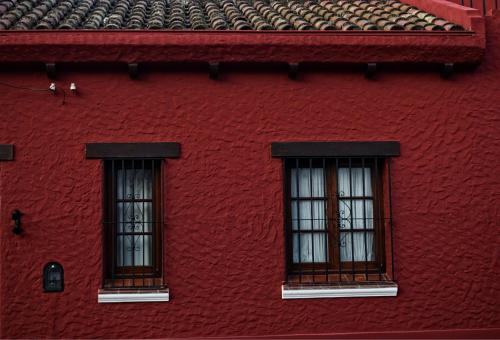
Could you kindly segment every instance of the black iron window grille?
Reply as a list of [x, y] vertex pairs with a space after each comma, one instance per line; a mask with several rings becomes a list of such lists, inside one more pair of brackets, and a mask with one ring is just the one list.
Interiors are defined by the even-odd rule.
[[285, 279], [288, 284], [321, 284], [342, 282], [347, 283], [394, 281], [393, 239], [390, 174], [390, 158], [379, 157], [285, 157], [283, 161], [285, 204], [285, 222], [287, 275]]
[[104, 240], [104, 288], [163, 288], [162, 267], [163, 230], [162, 205], [162, 159], [111, 159], [104, 161], [105, 183]]

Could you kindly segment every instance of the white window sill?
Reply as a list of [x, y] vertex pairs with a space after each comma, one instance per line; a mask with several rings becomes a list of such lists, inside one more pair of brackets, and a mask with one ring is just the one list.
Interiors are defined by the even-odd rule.
[[320, 298], [341, 298], [364, 297], [393, 297], [397, 296], [398, 288], [397, 284], [393, 283], [388, 284], [372, 285], [326, 286], [292, 286], [282, 285], [282, 299], [297, 299]]
[[99, 290], [98, 295], [98, 303], [126, 303], [149, 302], [169, 302], [169, 289], [162, 290], [164, 289], [158, 290], [149, 291], [145, 290], [132, 292], [122, 291]]

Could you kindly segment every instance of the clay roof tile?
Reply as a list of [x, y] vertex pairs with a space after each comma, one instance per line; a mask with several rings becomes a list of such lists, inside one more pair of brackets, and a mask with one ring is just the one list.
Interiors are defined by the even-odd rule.
[[253, 0], [0, 0], [0, 30], [54, 29], [132, 29], [219, 30], [223, 29], [238, 30], [359, 30], [430, 30], [459, 31], [465, 29], [461, 26], [396, 0], [381, 1], [377, 0], [321, 0], [315, 1], [305, 0], [273, 0], [269, 1]]

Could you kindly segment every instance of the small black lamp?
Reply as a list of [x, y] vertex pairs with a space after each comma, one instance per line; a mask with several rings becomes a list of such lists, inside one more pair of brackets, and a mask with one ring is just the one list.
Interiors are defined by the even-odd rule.
[[43, 273], [43, 288], [44, 292], [62, 292], [64, 289], [64, 272], [63, 268], [59, 263], [55, 262], [49, 262], [44, 266]]

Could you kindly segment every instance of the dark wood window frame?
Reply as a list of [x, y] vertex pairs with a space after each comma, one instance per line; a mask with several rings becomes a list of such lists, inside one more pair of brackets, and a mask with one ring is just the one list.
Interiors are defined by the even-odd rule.
[[[103, 289], [164, 289], [163, 260], [163, 233], [164, 225], [163, 214], [164, 158], [178, 158], [180, 154], [180, 144], [172, 142], [159, 142], [155, 143], [92, 143], [86, 144], [86, 159], [103, 159], [103, 179], [104, 183], [103, 198]], [[141, 171], [144, 177], [147, 170], [151, 170], [151, 197], [144, 195], [144, 183], [142, 196], [125, 197], [126, 184], [123, 183], [120, 198], [117, 193], [119, 185], [117, 171], [120, 167], [123, 171], [121, 176], [126, 176], [126, 171], [133, 170], [133, 183], [131, 187], [135, 187], [135, 179], [136, 171]], [[128, 217], [123, 214], [121, 222], [117, 215], [120, 204], [124, 210], [126, 203], [142, 204], [142, 217], [137, 224], [142, 224], [142, 230], [126, 231], [126, 225], [131, 224], [130, 228], [136, 227], [136, 222], [127, 222]], [[132, 252], [130, 256], [131, 265], [123, 249], [126, 244], [125, 240], [127, 236], [142, 238], [142, 262], [135, 265], [135, 241], [130, 241]], [[151, 253], [148, 249], [148, 261], [151, 265], [146, 265], [145, 244], [148, 237], [151, 237]], [[144, 206], [151, 203], [151, 216], [146, 220]], [[118, 263], [117, 249], [120, 241], [122, 246], [121, 263]], [[144, 230], [147, 223], [152, 227]], [[122, 229], [117, 228], [121, 223]], [[136, 219], [135, 214], [130, 215]]]
[[[163, 261], [162, 257], [163, 243], [163, 213], [162, 209], [163, 203], [162, 183], [163, 173], [163, 160], [151, 159], [130, 159], [126, 160], [105, 160], [104, 174], [105, 178], [104, 203], [104, 233], [105, 287], [128, 286], [137, 287], [156, 286], [161, 285]], [[128, 170], [133, 170], [134, 176], [136, 171], [151, 170], [152, 178], [152, 189], [151, 198], [147, 199], [143, 198], [139, 199], [132, 198], [118, 197], [118, 187], [124, 184], [118, 183], [117, 170], [124, 168]], [[152, 248], [150, 255], [151, 266], [138, 266], [134, 265], [135, 253], [132, 257], [132, 264], [128, 266], [118, 266], [118, 238], [127, 236], [142, 238], [144, 243], [146, 237], [151, 237], [151, 244]], [[122, 222], [123, 231], [119, 232], [118, 205], [128, 203], [142, 205], [151, 203], [152, 219], [149, 223], [151, 232], [145, 231], [144, 217], [137, 223], [142, 225], [141, 230], [128, 233], [124, 231], [126, 223]], [[125, 261], [125, 255], [122, 253], [122, 261]], [[121, 189], [124, 196], [125, 187]], [[143, 248], [143, 262], [145, 256]]]
[[[291, 274], [307, 273], [315, 270], [326, 271], [333, 273], [337, 273], [340, 269], [346, 271], [351, 271], [354, 264], [355, 273], [364, 273], [367, 269], [364, 262], [359, 261], [353, 262], [349, 262], [345, 261], [339, 262], [340, 254], [339, 247], [333, 246], [338, 244], [340, 239], [340, 231], [336, 224], [339, 223], [340, 217], [339, 200], [336, 198], [338, 194], [338, 189], [335, 159], [329, 159], [325, 162], [326, 194], [324, 199], [326, 208], [326, 224], [333, 224], [334, 228], [326, 228], [322, 230], [310, 231], [312, 230], [293, 230], [292, 225], [288, 222], [286, 228], [288, 229], [287, 238], [287, 264]], [[382, 172], [382, 159], [380, 159], [377, 164], [373, 164], [368, 160], [364, 166], [371, 169], [371, 186], [372, 196], [359, 197], [345, 196], [341, 198], [345, 200], [371, 199], [373, 203], [373, 229], [375, 235], [374, 240], [375, 250], [374, 248], [375, 260], [368, 263], [368, 273], [378, 273], [379, 270], [385, 271], [385, 260], [384, 229], [380, 221], [383, 220], [383, 210], [381, 207], [382, 198], [381, 181], [380, 175]], [[327, 240], [328, 262], [305, 263], [299, 264], [293, 262], [293, 234], [321, 233], [326, 234]], [[292, 221], [291, 210], [292, 203], [291, 190], [291, 171], [294, 166], [286, 165], [286, 221]], [[345, 233], [365, 232], [369, 229], [345, 229]], [[340, 159], [337, 167], [349, 167], [346, 160]], [[357, 163], [353, 161], [351, 165], [352, 169], [361, 168], [361, 158]], [[375, 167], [379, 168], [375, 172]]]
[[[286, 270], [285, 281], [291, 283], [298, 277], [299, 283], [325, 283], [325, 281], [342, 281], [345, 272], [353, 275], [345, 281], [358, 281], [359, 274], [364, 275], [366, 281], [382, 281], [394, 279], [394, 272], [392, 230], [392, 209], [390, 200], [390, 163], [390, 157], [400, 156], [400, 147], [398, 142], [286, 142], [271, 144], [271, 153], [273, 157], [279, 157], [283, 159], [285, 239], [286, 248], [285, 255]], [[291, 192], [292, 168], [323, 168], [324, 175], [324, 188], [323, 197], [313, 198], [292, 197]], [[352, 169], [370, 167], [371, 197], [339, 197], [337, 175], [339, 167]], [[366, 227], [366, 217], [363, 218], [364, 227], [360, 228], [340, 229], [339, 201], [347, 200], [352, 202], [357, 199], [367, 199], [372, 201], [373, 221], [373, 229]], [[292, 219], [292, 200], [324, 201], [325, 229], [313, 230], [313, 221], [308, 229], [298, 231], [296, 225], [294, 230]], [[351, 239], [352, 261], [340, 260], [340, 231], [346, 235], [357, 233], [364, 233], [365, 247], [368, 232], [373, 233], [373, 257], [368, 261], [354, 261], [354, 235]], [[310, 239], [313, 249], [312, 260], [301, 262], [301, 250], [298, 250], [299, 261], [294, 260], [294, 234], [315, 234], [326, 235], [319, 240], [325, 240], [326, 260], [321, 256], [319, 261], [314, 261], [314, 235]], [[386, 219], [390, 225], [390, 235], [386, 234]], [[385, 194], [388, 185], [389, 206], [387, 206]], [[322, 275], [327, 279], [315, 280], [315, 276]], [[363, 217], [366, 212], [365, 203], [363, 203]], [[332, 274], [337, 274], [336, 279], [331, 279]], [[390, 236], [390, 248], [386, 245]], [[367, 258], [367, 248], [363, 253]], [[390, 268], [391, 274], [386, 275]], [[388, 168], [389, 175], [385, 174]]]

